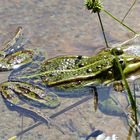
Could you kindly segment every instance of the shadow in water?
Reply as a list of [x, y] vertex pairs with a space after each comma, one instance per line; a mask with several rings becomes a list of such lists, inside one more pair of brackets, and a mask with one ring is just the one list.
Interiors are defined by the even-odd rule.
[[[104, 113], [108, 115], [121, 116], [123, 116], [123, 112], [124, 113], [122, 109], [122, 112], [122, 113], [119, 113], [121, 114], [116, 115], [117, 111], [118, 111], [118, 114], [119, 112], [121, 110], [116, 110], [119, 109], [115, 107], [119, 107], [120, 108], [120, 106], [118, 106], [118, 104], [117, 100], [115, 100], [111, 97], [110, 92], [110, 88], [106, 87], [108, 88], [98, 88], [99, 93], [98, 94], [98, 100], [99, 98], [98, 105], [98, 109]], [[74, 108], [79, 105], [82, 104], [90, 99], [93, 99], [93, 94], [90, 95], [85, 97], [73, 104], [57, 112], [50, 116], [48, 117], [51, 119], [55, 118], [60, 115], [73, 108]], [[36, 114], [32, 114], [31, 117], [34, 118], [35, 118], [41, 122], [37, 122], [31, 126], [23, 130], [17, 134], [15, 135], [18, 137], [29, 131], [38, 126], [44, 123], [45, 122], [39, 119], [37, 118], [39, 117], [34, 115]], [[95, 131], [94, 131], [89, 135], [87, 136], [86, 140], [87, 140], [91, 137], [95, 137], [101, 133], [103, 131], [97, 130]], [[113, 110], [110, 110], [111, 108], [107, 108], [113, 106], [109, 103], [111, 103], [113, 102], [113, 105], [116, 105], [112, 107]], [[115, 109], [116, 109], [115, 112], [114, 109]], [[125, 94], [124, 96], [126, 96]], [[111, 102], [110, 101], [111, 99]]]
[[96, 138], [97, 136], [102, 134], [104, 132], [100, 130], [96, 130], [94, 131], [90, 134], [87, 136], [85, 140], [89, 140], [91, 137]]
[[[93, 98], [93, 95], [89, 95], [91, 96], [88, 96], [84, 98], [69, 106], [61, 110], [56, 113], [55, 113], [48, 118], [53, 119], [62, 114], [77, 106], [83, 103], [88, 101], [89, 100]], [[12, 137], [18, 137], [31, 130], [44, 123], [41, 121], [39, 122], [37, 122], [31, 126], [18, 133], [14, 136]]]

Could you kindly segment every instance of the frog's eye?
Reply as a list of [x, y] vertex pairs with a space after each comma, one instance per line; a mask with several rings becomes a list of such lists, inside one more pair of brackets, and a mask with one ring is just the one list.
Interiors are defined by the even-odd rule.
[[119, 55], [123, 54], [123, 50], [119, 47], [117, 48], [112, 48], [111, 50], [111, 54], [112, 54], [115, 55], [113, 54]]

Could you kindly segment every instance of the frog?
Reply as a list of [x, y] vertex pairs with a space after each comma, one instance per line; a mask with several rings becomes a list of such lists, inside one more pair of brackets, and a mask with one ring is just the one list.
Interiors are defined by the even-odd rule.
[[[119, 62], [126, 77], [129, 78], [133, 75], [137, 75], [140, 67], [140, 57], [134, 54], [129, 53], [124, 51], [122, 47], [116, 47], [109, 49], [105, 49], [101, 51], [95, 56], [81, 56], [83, 55], [75, 56], [59, 56], [45, 60], [38, 66], [34, 69], [36, 63], [32, 63], [29, 67], [25, 67], [12, 71], [9, 77], [9, 81], [16, 81], [23, 82], [27, 81], [32, 84], [40, 86], [48, 89], [56, 94], [61, 97], [76, 97], [87, 96], [96, 92], [94, 87], [98, 88], [112, 85], [113, 82], [118, 81], [120, 82], [121, 78], [121, 74], [118, 68], [114, 53], [117, 55]], [[117, 104], [111, 96], [108, 89], [107, 93], [103, 93], [105, 98], [102, 98], [100, 93], [98, 103], [95, 99], [95, 107], [97, 103], [100, 105], [100, 109], [103, 113], [107, 113], [108, 115], [121, 116], [125, 113], [119, 108]]]
[[[55, 91], [55, 95], [60, 97], [66, 96], [71, 97], [69, 95], [75, 94], [79, 97], [79, 93], [83, 95], [88, 95], [86, 91], [89, 90], [89, 94], [93, 94], [94, 90], [93, 92], [93, 87], [97, 87], [100, 85], [107, 85], [117, 80], [121, 80], [121, 75], [118, 68], [114, 53], [117, 55], [120, 64], [123, 70], [126, 77], [128, 77], [135, 73], [139, 69], [140, 65], [140, 57], [135, 55], [128, 54], [128, 53], [123, 51], [123, 49], [119, 47], [109, 49], [105, 49], [100, 52], [94, 56], [81, 56], [83, 55], [75, 56], [60, 56], [52, 58], [37, 62], [32, 61], [37, 59], [30, 57], [29, 61], [25, 62], [26, 64], [31, 63], [28, 65], [22, 64], [17, 68], [12, 70], [11, 74], [9, 75], [7, 84], [8, 86], [8, 92], [10, 87], [10, 94], [12, 91], [12, 95], [15, 93], [17, 97], [21, 97], [22, 92], [22, 100], [26, 98], [24, 92], [19, 91], [23, 89], [30, 95], [30, 90], [35, 86], [37, 86], [44, 89], [45, 87], [51, 91]], [[108, 109], [114, 103], [111, 99], [111, 102], [109, 96], [111, 95], [107, 94], [106, 98], [100, 101], [103, 106], [107, 106]], [[9, 57], [15, 56], [15, 58], [19, 55], [25, 53], [21, 58], [25, 55], [30, 56], [28, 53], [30, 51], [22, 49], [24, 50], [18, 50], [13, 53], [9, 53]], [[28, 96], [28, 102], [32, 99], [39, 103], [40, 101], [34, 93], [33, 96], [34, 97]], [[2, 96], [6, 98], [6, 90], [2, 90]], [[16, 63], [12, 63], [13, 69], [17, 63], [18, 65], [17, 59], [14, 59]], [[104, 103], [103, 101], [107, 101], [108, 99], [110, 104], [108, 107], [108, 104], [103, 105]], [[18, 82], [23, 87], [19, 89], [19, 85], [14, 82]], [[115, 105], [116, 109], [119, 115], [120, 111], [116, 106], [116, 103]], [[12, 89], [11, 91], [11, 85], [14, 85]], [[8, 101], [14, 104], [13, 101]], [[22, 109], [24, 107], [19, 105]], [[31, 111], [36, 112], [34, 109]], [[70, 91], [70, 94], [66, 91]], [[18, 89], [18, 94], [16, 93]], [[28, 86], [25, 85], [28, 83]], [[7, 56], [8, 58], [8, 55], [4, 55]]]

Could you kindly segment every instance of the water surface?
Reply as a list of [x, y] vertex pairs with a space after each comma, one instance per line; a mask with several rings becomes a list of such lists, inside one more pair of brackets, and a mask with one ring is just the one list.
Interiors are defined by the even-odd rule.
[[[72, 0], [68, 1], [62, 0], [30, 0], [32, 1], [26, 0], [23, 1], [19, 0], [13, 0], [9, 1], [1, 0], [0, 3], [0, 38], [1, 48], [3, 48], [3, 44], [5, 40], [10, 39], [18, 26], [22, 26], [24, 30], [25, 35], [32, 42], [26, 47], [31, 48], [39, 48], [43, 49], [46, 53], [48, 58], [54, 57], [60, 55], [86, 55], [90, 56], [95, 54], [101, 49], [105, 47], [105, 45], [99, 23], [98, 19], [96, 14], [92, 14], [84, 8], [83, 0]], [[23, 135], [22, 139], [25, 140], [37, 139], [44, 140], [53, 140], [57, 139], [64, 140], [77, 140], [84, 139], [91, 134], [94, 129], [98, 129], [104, 131], [107, 135], [111, 135], [115, 133], [119, 138], [119, 140], [123, 140], [126, 139], [128, 131], [126, 126], [120, 117], [116, 117], [102, 113], [100, 110], [94, 111], [93, 106], [93, 101], [92, 99], [59, 116], [54, 119], [65, 131], [65, 135], [63, 134], [54, 127], [48, 129], [46, 125], [42, 124]], [[0, 95], [0, 139], [4, 140], [12, 136], [26, 128], [35, 123], [33, 119], [25, 116], [24, 117], [20, 114], [15, 111], [10, 111], [5, 105]], [[109, 17], [103, 13], [101, 13], [102, 18], [108, 40], [110, 45], [117, 43], [122, 42], [128, 39], [134, 35], [114, 21]], [[131, 3], [129, 0], [122, 0], [110, 1], [104, 0], [103, 4], [105, 8], [120, 19], [122, 19], [125, 13], [129, 7]], [[137, 3], [127, 18], [124, 22], [138, 32], [140, 31], [140, 23], [139, 18], [140, 4], [138, 1]], [[50, 110], [44, 109], [43, 111], [50, 115], [68, 106], [73, 103], [81, 99], [79, 98], [62, 98], [62, 103], [60, 107], [55, 110]], [[1, 82], [7, 80], [8, 73], [0, 73]]]

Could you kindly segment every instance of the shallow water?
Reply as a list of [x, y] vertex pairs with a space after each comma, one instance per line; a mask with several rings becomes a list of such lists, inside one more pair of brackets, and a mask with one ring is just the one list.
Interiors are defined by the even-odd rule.
[[[88, 56], [96, 54], [101, 49], [105, 47], [100, 27], [97, 16], [87, 11], [83, 5], [83, 0], [72, 0], [68, 1], [60, 0], [34, 0], [30, 1], [26, 0], [22, 1], [18, 0], [13, 0], [9, 1], [1, 0], [0, 3], [0, 18], [1, 16], [0, 25], [0, 35], [1, 49], [4, 41], [11, 37], [19, 25], [23, 27], [25, 35], [32, 42], [26, 47], [33, 48], [40, 48], [47, 52], [46, 53], [48, 58], [54, 57], [60, 55], [88, 55]], [[123, 140], [126, 139], [128, 133], [128, 129], [126, 124], [122, 118], [116, 116], [112, 116], [101, 112], [101, 110], [94, 111], [93, 104], [93, 99], [92, 99], [54, 118], [54, 121], [61, 126], [65, 133], [64, 135], [53, 126], [49, 128], [44, 124], [42, 124], [34, 128], [23, 135], [21, 139], [26, 140], [39, 140], [53, 140], [57, 139], [62, 140], [83, 140], [92, 133], [94, 129], [101, 130], [108, 135], [116, 134], [119, 138], [119, 140]], [[15, 111], [10, 111], [5, 105], [0, 95], [0, 140], [5, 140], [10, 137], [13, 136], [19, 132], [35, 123], [33, 119], [25, 116], [24, 117]], [[134, 35], [125, 29], [119, 25], [109, 17], [102, 13], [103, 21], [108, 40], [110, 45], [122, 42], [128, 39]], [[125, 13], [129, 7], [131, 3], [129, 0], [121, 1], [123, 0], [110, 1], [104, 0], [103, 3], [106, 9], [116, 16], [122, 19]], [[138, 32], [140, 31], [139, 13], [140, 9], [140, 4], [138, 1], [137, 3], [127, 18], [124, 22]], [[54, 110], [44, 109], [42, 111], [47, 113], [49, 117], [54, 113], [63, 109], [72, 104], [85, 97], [78, 98], [61, 98], [62, 102], [60, 107], [59, 107]], [[0, 75], [1, 82], [7, 80], [8, 73], [2, 72]], [[109, 89], [104, 88], [104, 93], [107, 90]], [[100, 92], [101, 96], [103, 94], [101, 90]], [[122, 96], [120, 100], [123, 100]]]

